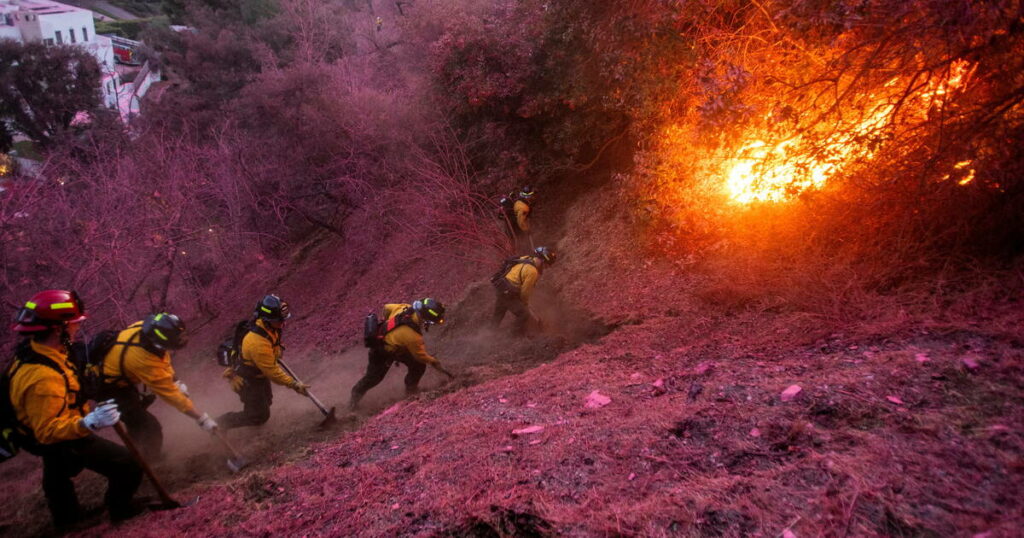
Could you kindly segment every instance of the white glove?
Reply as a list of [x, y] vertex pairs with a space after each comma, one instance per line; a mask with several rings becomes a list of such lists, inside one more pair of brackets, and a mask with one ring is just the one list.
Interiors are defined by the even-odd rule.
[[216, 422], [206, 413], [205, 413], [197, 419], [198, 424], [203, 430], [207, 432], [211, 432], [215, 430], [218, 426]]
[[187, 397], [190, 397], [187, 385], [181, 381], [175, 381], [175, 385], [176, 385], [179, 391]]
[[112, 399], [101, 403], [91, 412], [82, 418], [82, 424], [90, 430], [94, 432], [104, 428], [112, 426], [120, 420], [121, 415], [114, 400]]

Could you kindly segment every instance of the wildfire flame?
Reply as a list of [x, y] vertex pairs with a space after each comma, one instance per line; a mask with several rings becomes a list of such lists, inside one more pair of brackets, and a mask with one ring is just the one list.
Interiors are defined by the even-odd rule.
[[[797, 135], [781, 141], [774, 141], [764, 133], [754, 133], [748, 136], [734, 156], [723, 163], [724, 191], [735, 204], [784, 201], [804, 191], [821, 188], [829, 179], [848, 165], [869, 160], [874, 156], [873, 136], [893, 121], [896, 108], [891, 95], [869, 96], [875, 103], [860, 120], [840, 127], [822, 141], [818, 135]], [[946, 76], [935, 80], [921, 89], [907, 102], [925, 116], [929, 108], [942, 103], [947, 96], [964, 87], [976, 67], [965, 60], [951, 64]], [[974, 170], [970, 170], [958, 183], [965, 186], [974, 179]], [[900, 78], [893, 78], [884, 88], [899, 91]], [[970, 160], [957, 164], [957, 169], [969, 166]]]
[[[972, 182], [975, 177], [975, 170], [972, 168], [967, 170], [966, 174], [961, 177], [957, 182], [957, 185], [964, 186]], [[967, 168], [972, 164], [972, 160], [966, 160], [957, 163], [952, 167], [957, 171], [962, 171]], [[948, 180], [951, 176], [951, 174], [945, 174], [942, 179], [943, 181]]]

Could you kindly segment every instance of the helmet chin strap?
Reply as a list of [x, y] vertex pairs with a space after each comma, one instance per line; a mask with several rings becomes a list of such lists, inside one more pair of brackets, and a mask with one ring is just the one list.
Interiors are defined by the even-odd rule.
[[67, 324], [63, 324], [61, 327], [60, 341], [62, 346], [64, 347], [65, 352], [70, 353], [72, 346], [71, 338], [69, 333], [67, 329]]

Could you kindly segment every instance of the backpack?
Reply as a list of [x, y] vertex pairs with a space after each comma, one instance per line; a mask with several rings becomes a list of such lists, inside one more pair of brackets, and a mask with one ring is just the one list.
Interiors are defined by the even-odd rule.
[[504, 277], [514, 266], [521, 264], [528, 264], [537, 268], [532, 256], [519, 256], [505, 259], [500, 269], [490, 277], [490, 281], [495, 288], [500, 292], [504, 294], [518, 294], [519, 288]]
[[509, 218], [514, 222], [514, 205], [517, 200], [517, 194], [513, 191], [508, 194], [501, 196], [498, 201], [499, 207], [499, 215]]
[[241, 365], [241, 342], [249, 331], [251, 324], [250, 320], [246, 319], [236, 323], [230, 337], [223, 341], [218, 347], [216, 355], [217, 364], [223, 367], [235, 369]]
[[78, 345], [73, 345], [71, 355], [80, 383], [81, 391], [87, 399], [100, 400], [107, 378], [103, 372], [105, 358], [116, 344], [121, 346], [120, 361], [120, 367], [121, 375], [110, 379], [128, 379], [124, 374], [124, 365], [127, 351], [129, 347], [144, 347], [141, 343], [141, 331], [137, 332], [126, 342], [118, 342], [117, 338], [121, 331], [113, 330], [102, 330], [84, 346]]
[[514, 190], [508, 194], [501, 197], [498, 202], [499, 204], [499, 217], [507, 223], [505, 224], [509, 226], [514, 230], [519, 231], [518, 221], [515, 212], [515, 204], [519, 199], [518, 195]]
[[386, 335], [400, 326], [407, 326], [411, 328], [419, 334], [422, 334], [420, 325], [413, 321], [413, 317], [414, 313], [411, 308], [407, 308], [396, 316], [385, 322], [380, 319], [376, 313], [369, 313], [364, 320], [364, 345], [369, 348], [372, 348], [383, 345], [383, 340]]
[[251, 332], [255, 333], [275, 343], [267, 332], [255, 324], [254, 320], [250, 318], [237, 322], [234, 327], [231, 336], [219, 344], [216, 354], [217, 365], [228, 368], [232, 368], [237, 374], [243, 366], [241, 353], [242, 343], [246, 335]]
[[[53, 360], [40, 354], [34, 352], [27, 340], [18, 345], [16, 352], [16, 361], [0, 375], [0, 464], [16, 456], [21, 448], [33, 454], [39, 454], [40, 445], [36, 439], [33, 432], [18, 420], [16, 411], [10, 397], [11, 382], [21, 365], [30, 364], [42, 365], [52, 369], [60, 374], [64, 380], [66, 393], [71, 393], [70, 383], [66, 374]], [[71, 406], [76, 407], [85, 400], [79, 394]], [[58, 414], [63, 412], [62, 408]]]

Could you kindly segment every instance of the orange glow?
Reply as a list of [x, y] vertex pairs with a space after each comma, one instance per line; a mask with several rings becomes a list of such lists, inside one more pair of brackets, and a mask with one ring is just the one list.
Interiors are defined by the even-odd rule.
[[[971, 168], [967, 172], [962, 178], [957, 181], [958, 185], [963, 186], [972, 182], [975, 177], [975, 169]], [[954, 170], [961, 171], [967, 168], [972, 164], [972, 160], [966, 160], [957, 163], [953, 166]], [[949, 180], [953, 174], [946, 174], [940, 179], [943, 181]]]
[[838, 132], [825, 143], [825, 151], [814, 152], [812, 145], [819, 145], [819, 141], [810, 141], [805, 137], [798, 137], [770, 145], [757, 138], [745, 145], [732, 160], [725, 162], [726, 176], [725, 189], [731, 200], [741, 204], [756, 202], [779, 202], [803, 191], [822, 187], [828, 179], [845, 165], [859, 159], [869, 159], [873, 154], [866, 141], [869, 134], [885, 126], [893, 109], [893, 105], [881, 105], [869, 116], [851, 129]]
[[[869, 161], [874, 155], [878, 137], [886, 127], [895, 122], [895, 99], [902, 90], [902, 79], [894, 78], [884, 85], [881, 91], [886, 95], [870, 96], [865, 100], [873, 103], [860, 118], [837, 125], [832, 134], [823, 136], [819, 133], [799, 134], [777, 142], [766, 132], [750, 133], [737, 151], [722, 163], [719, 173], [724, 177], [723, 191], [733, 203], [742, 204], [785, 201], [802, 192], [823, 187], [830, 178], [852, 164]], [[900, 112], [903, 118], [909, 113], [921, 117], [928, 114], [928, 108], [940, 104], [947, 95], [963, 87], [976, 67], [965, 60], [952, 63], [946, 77], [933, 81], [919, 90], [907, 100]], [[974, 170], [970, 170], [959, 183], [965, 185], [974, 179]], [[956, 168], [966, 167], [971, 161], [966, 161]], [[769, 125], [773, 119], [769, 116], [766, 120]]]
[[949, 73], [946, 78], [934, 81], [929, 85], [929, 89], [920, 95], [922, 99], [930, 100], [934, 98], [941, 98], [954, 91], [961, 88], [974, 72], [977, 66], [965, 60], [959, 60], [950, 64]]
[[[958, 185], [963, 186], [968, 184], [972, 182], [975, 177], [975, 169], [969, 169], [967, 173], [963, 178], [958, 181]], [[972, 162], [971, 160], [965, 160], [958, 163], [954, 165], [954, 169], [958, 170], [962, 170], [968, 167]], [[945, 177], [948, 178], [949, 174]]]

